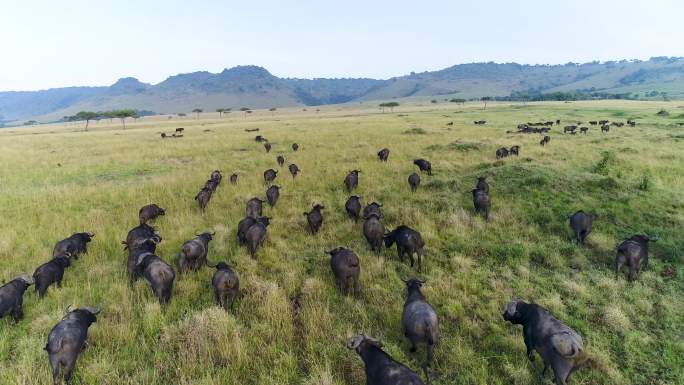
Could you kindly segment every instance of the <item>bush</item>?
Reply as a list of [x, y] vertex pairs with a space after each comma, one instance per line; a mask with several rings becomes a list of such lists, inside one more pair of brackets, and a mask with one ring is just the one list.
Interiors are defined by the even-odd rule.
[[661, 116], [669, 116], [669, 112], [667, 110], [663, 109], [662, 109], [658, 111], [656, 115]]
[[594, 167], [592, 171], [597, 174], [604, 175], [608, 175], [610, 167], [616, 162], [616, 157], [614, 153], [608, 151], [602, 152], [602, 158]]

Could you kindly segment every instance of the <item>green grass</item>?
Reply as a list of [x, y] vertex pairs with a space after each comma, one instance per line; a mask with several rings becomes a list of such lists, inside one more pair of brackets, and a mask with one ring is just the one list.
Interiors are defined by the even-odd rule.
[[[125, 129], [101, 121], [85, 134], [77, 124], [0, 130], [0, 208], [0, 256], [3, 281], [32, 270], [50, 257], [53, 243], [78, 230], [97, 233], [88, 253], [67, 270], [62, 288], [52, 288], [41, 301], [32, 290], [25, 295], [25, 319], [16, 325], [8, 319], [0, 319], [0, 384], [51, 384], [49, 367], [44, 349], [48, 332], [61, 318], [66, 307], [102, 304], [105, 310], [90, 330], [89, 345], [78, 361], [74, 384], [364, 384], [363, 364], [358, 356], [344, 347], [345, 338], [360, 332], [380, 338], [392, 356], [419, 371], [425, 350], [413, 356], [399, 326], [405, 290], [399, 277], [416, 273], [397, 260], [394, 248], [375, 256], [361, 235], [361, 224], [355, 224], [343, 213], [347, 194], [341, 182], [349, 169], [362, 169], [358, 193], [366, 203], [375, 200], [384, 204], [386, 227], [406, 224], [420, 231], [426, 242], [424, 293], [440, 315], [442, 334], [435, 356], [433, 384], [542, 384], [540, 360], [531, 365], [525, 355], [521, 329], [505, 323], [500, 316], [507, 301], [514, 297], [537, 301], [583, 335], [587, 350], [608, 368], [607, 374], [584, 368], [573, 375], [573, 384], [684, 384], [684, 271], [682, 264], [684, 213], [684, 156], [677, 138], [684, 138], [684, 129], [655, 114], [661, 109], [677, 110], [674, 102], [490, 103], [485, 111], [480, 103], [406, 104], [384, 115], [373, 108], [349, 105], [321, 107], [321, 112], [281, 109], [275, 114], [260, 110], [247, 117], [235, 114], [220, 120], [208, 113], [199, 119], [144, 118]], [[152, 201], [168, 210], [155, 224], [164, 239], [157, 254], [174, 263], [181, 244], [203, 230], [217, 231], [209, 253], [210, 261], [228, 260], [238, 271], [244, 293], [232, 315], [214, 306], [209, 269], [178, 276], [170, 305], [162, 310], [143, 280], [129, 288], [120, 240], [136, 225], [138, 208]], [[294, 182], [284, 169], [275, 182], [283, 187], [278, 205], [264, 213], [273, 218], [266, 243], [255, 260], [236, 244], [235, 230], [248, 198], [265, 195], [262, 172], [276, 166], [275, 157], [280, 153], [303, 170]], [[616, 243], [639, 230], [662, 236], [652, 247], [650, 265], [634, 283], [614, 279], [611, 267]], [[588, 135], [564, 135], [554, 128], [550, 145], [539, 147], [540, 136], [509, 133], [520, 122], [557, 119], [585, 121], [639, 116], [637, 127], [612, 127], [608, 135], [593, 126]], [[336, 290], [325, 251], [337, 246], [352, 247], [361, 258], [361, 297], [346, 297]], [[585, 247], [574, 244], [567, 223], [568, 215], [579, 209], [598, 212], [599, 217]], [[493, 205], [490, 223], [474, 215], [470, 191], [480, 174], [488, 177]], [[193, 197], [215, 167], [227, 177], [201, 216]], [[307, 234], [303, 212], [319, 201], [325, 205], [323, 230], [316, 237]], [[418, 192], [411, 194], [406, 178], [416, 169], [411, 160], [421, 157], [432, 161], [434, 176], [424, 175]], [[498, 161], [493, 156], [497, 147], [521, 145], [521, 156]], [[244, 129], [256, 127], [275, 146], [269, 155]], [[185, 138], [161, 140], [157, 132], [186, 127]], [[377, 162], [376, 152], [385, 146], [391, 150], [389, 163]], [[231, 186], [226, 179], [233, 171], [240, 174], [239, 186]], [[299, 142], [301, 151], [293, 154], [289, 144]], [[479, 118], [489, 121], [485, 127], [472, 125]]]

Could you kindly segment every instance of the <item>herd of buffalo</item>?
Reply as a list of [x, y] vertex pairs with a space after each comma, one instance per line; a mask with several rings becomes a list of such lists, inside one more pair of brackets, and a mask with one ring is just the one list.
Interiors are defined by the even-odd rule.
[[[139, 225], [129, 231], [123, 244], [127, 255], [127, 273], [131, 283], [143, 277], [162, 306], [171, 300], [176, 273], [195, 271], [207, 266], [215, 269], [211, 282], [217, 304], [228, 312], [241, 292], [237, 271], [226, 262], [210, 263], [207, 256], [214, 233], [200, 233], [182, 245], [175, 267], [154, 253], [162, 238], [148, 223], [166, 214], [166, 210], [156, 204], [149, 204], [138, 210]], [[582, 336], [537, 304], [516, 300], [507, 304], [502, 319], [523, 327], [523, 335], [529, 359], [533, 361], [536, 350], [544, 361], [544, 373], [549, 365], [554, 371], [556, 385], [564, 385], [574, 370], [586, 366], [601, 368], [600, 364], [584, 351]], [[32, 276], [21, 275], [0, 288], [0, 318], [10, 314], [17, 323], [23, 318], [23, 296], [29, 286], [34, 284], [38, 296], [42, 298], [53, 283], [60, 287], [66, 269], [84, 253], [96, 234], [84, 232], [75, 234], [56, 243], [51, 260], [38, 267]], [[396, 244], [399, 261], [408, 256], [412, 269], [416, 263], [418, 272], [422, 268], [425, 242], [418, 231], [403, 224], [388, 232], [383, 223], [383, 204], [372, 202], [363, 207], [359, 196], [351, 195], [345, 203], [346, 214], [355, 222], [363, 221], [362, 232], [372, 251], [377, 253]], [[55, 385], [61, 383], [62, 376], [69, 384], [78, 355], [86, 346], [88, 329], [96, 320], [101, 308], [86, 307], [74, 309], [70, 306], [62, 320], [50, 331], [46, 347]], [[427, 280], [415, 278], [402, 278], [406, 287], [406, 297], [402, 317], [402, 327], [414, 353], [420, 344], [426, 345], [427, 357], [422, 367], [427, 383], [431, 380], [428, 371], [439, 336], [439, 316], [420, 290]], [[363, 334], [350, 338], [346, 347], [356, 351], [364, 362], [368, 385], [413, 385], [424, 384], [419, 375], [387, 354], [378, 340]], [[263, 202], [273, 206], [278, 203], [280, 187], [273, 184], [278, 174], [277, 169], [268, 169], [262, 174], [268, 187], [265, 201], [255, 196], [246, 203], [245, 217], [237, 224], [237, 242], [246, 247], [253, 259], [266, 238], [271, 218], [263, 216]], [[346, 294], [359, 295], [361, 260], [350, 248], [338, 247], [329, 251], [331, 270], [339, 290]], [[636, 279], [641, 269], [648, 265], [648, 243], [658, 239], [644, 234], [636, 234], [625, 240], [617, 247], [614, 265], [616, 279], [624, 266], [628, 267], [628, 280]], [[485, 176], [481, 176], [472, 190], [474, 211], [488, 220], [490, 216], [490, 189]], [[583, 245], [598, 215], [578, 211], [569, 218], [569, 225], [578, 243]], [[212, 196], [218, 190], [223, 178], [220, 170], [215, 170], [195, 198], [201, 211], [205, 210]], [[309, 212], [304, 212], [310, 233], [315, 235], [323, 226], [325, 206], [315, 203]], [[554, 121], [518, 125], [520, 133], [548, 133]], [[350, 170], [342, 183], [350, 194], [359, 184], [360, 170]], [[431, 162], [417, 158], [414, 163], [422, 173], [432, 176]], [[497, 158], [519, 154], [520, 146], [496, 150]], [[412, 173], [408, 178], [410, 190], [415, 191], [420, 187], [420, 173]], [[390, 149], [384, 148], [377, 153], [379, 161], [389, 162]], [[260, 134], [255, 141], [265, 143], [265, 151], [269, 153], [273, 146]], [[288, 168], [294, 179], [300, 170], [296, 164], [290, 164]], [[280, 168], [285, 164], [284, 155], [277, 155], [276, 162]], [[590, 125], [609, 126], [609, 121], [590, 121]], [[566, 126], [563, 131], [573, 133], [578, 126]], [[237, 184], [238, 174], [230, 175], [231, 184]], [[290, 147], [296, 152], [300, 147], [295, 143]], [[550, 141], [545, 135], [542, 145]], [[479, 126], [487, 121], [475, 121]]]

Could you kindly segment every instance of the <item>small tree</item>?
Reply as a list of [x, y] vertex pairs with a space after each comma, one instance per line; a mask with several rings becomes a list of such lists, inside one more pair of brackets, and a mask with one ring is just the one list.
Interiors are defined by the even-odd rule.
[[251, 109], [247, 107], [243, 107], [239, 109], [241, 110], [239, 111], [242, 111], [245, 117], [247, 113], [251, 113]]
[[393, 108], [399, 106], [399, 103], [397, 102], [385, 102], [387, 103], [382, 103], [379, 105], [383, 113], [385, 108], [389, 108], [391, 113], [392, 111], [393, 113]]
[[486, 109], [487, 103], [487, 102], [491, 100], [491, 97], [487, 96], [481, 98], [481, 102], [482, 100], [484, 104], [483, 110]]
[[83, 121], [87, 122], [86, 123], [84, 130], [87, 131], [88, 129], [90, 119], [91, 120], [93, 120], [99, 117], [99, 114], [95, 112], [87, 111], [80, 111], [74, 116], [75, 120]]
[[191, 111], [194, 113], [196, 113], [196, 119], [199, 119], [199, 114], [204, 111], [202, 110], [204, 109], [196, 108]]
[[121, 109], [119, 110], [110, 111], [109, 110], [108, 115], [114, 118], [119, 118], [121, 121], [124, 130], [126, 128], [125, 123], [126, 118], [134, 117], [138, 116], [135, 110], [129, 109]]
[[224, 108], [218, 108], [217, 110], [216, 108], [216, 112], [220, 113], [219, 114], [220, 119], [221, 118], [223, 113], [225, 110]]
[[186, 113], [178, 113], [177, 115], [180, 117], [185, 117], [186, 115]]
[[272, 113], [273, 116], [274, 112], [278, 109], [274, 107], [273, 107], [268, 110]]

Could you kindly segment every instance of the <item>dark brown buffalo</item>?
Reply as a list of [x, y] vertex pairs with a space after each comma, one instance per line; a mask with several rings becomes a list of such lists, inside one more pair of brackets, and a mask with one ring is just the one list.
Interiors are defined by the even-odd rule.
[[319, 230], [322, 225], [323, 221], [323, 217], [321, 211], [325, 207], [319, 204], [315, 204], [310, 212], [302, 214], [306, 216], [309, 227], [312, 234], [316, 234]]
[[478, 190], [484, 191], [486, 193], [490, 192], [489, 191], [489, 186], [486, 180], [486, 177], [484, 176], [479, 176], [478, 179], [478, 181], [475, 188]]
[[159, 216], [165, 216], [165, 209], [160, 207], [156, 204], [149, 204], [142, 207], [139, 211], [139, 220], [141, 224], [146, 223], [151, 220], [155, 219]]
[[296, 164], [290, 164], [288, 167], [289, 171], [294, 179], [296, 177], [300, 170]]
[[520, 146], [516, 145], [515, 145], [510, 148], [509, 153], [512, 157], [513, 155], [518, 156], [519, 154]]
[[49, 360], [52, 370], [53, 384], [57, 385], [61, 383], [62, 375], [66, 384], [70, 384], [72, 375], [78, 356], [87, 347], [88, 330], [91, 325], [97, 321], [96, 316], [101, 312], [101, 307], [93, 308], [88, 307], [76, 309], [72, 311], [70, 305], [66, 311], [67, 313], [58, 324], [53, 327], [48, 336], [48, 341], [44, 349], [47, 351]]
[[363, 233], [371, 248], [371, 250], [375, 251], [376, 253], [380, 253], [382, 248], [383, 239], [386, 230], [383, 224], [381, 222], [377, 212], [373, 212], [365, 217], [365, 221], [363, 227]]
[[570, 226], [572, 229], [578, 243], [584, 244], [586, 238], [592, 230], [593, 221], [597, 218], [597, 214], [593, 213], [591, 214], [587, 214], [580, 210], [573, 214], [570, 218]]
[[606, 124], [605, 124], [601, 126], [601, 130], [604, 134], [605, 133], [609, 132], [610, 128], [610, 125]]
[[238, 180], [238, 174], [235, 173], [230, 176], [230, 181], [232, 185], [236, 185]]
[[291, 147], [294, 152], [297, 152], [299, 148], [299, 145], [297, 143], [293, 143]]
[[358, 181], [359, 173], [362, 171], [358, 170], [351, 170], [347, 175], [344, 180], [344, 184], [349, 192], [350, 192], [355, 188], [358, 186]]
[[258, 218], [248, 217], [243, 218], [238, 224], [237, 231], [237, 236], [239, 244], [246, 244], [246, 238], [245, 238], [247, 230], [254, 224], [259, 221], [264, 227], [268, 227], [271, 218], [267, 217], [260, 217]]
[[420, 175], [416, 173], [413, 173], [409, 175], [408, 180], [409, 185], [412, 192], [416, 191], [420, 184], [421, 178], [420, 180]]
[[382, 344], [378, 341], [363, 334], [350, 339], [347, 343], [348, 349], [355, 350], [362, 359], [365, 365], [366, 385], [424, 385], [419, 376], [409, 368], [395, 360], [388, 354], [382, 350]]
[[359, 280], [360, 270], [360, 263], [359, 258], [352, 250], [341, 247], [337, 248], [327, 252], [331, 257], [330, 263], [332, 271], [335, 277], [338, 288], [344, 293], [348, 294], [353, 291], [353, 294], [358, 295], [360, 294], [360, 284]]
[[262, 216], [262, 205], [265, 201], [262, 200], [256, 197], [254, 197], [247, 202], [246, 209], [246, 216], [256, 218]]
[[527, 349], [527, 355], [530, 361], [534, 361], [534, 351], [538, 352], [544, 363], [544, 374], [550, 365], [554, 372], [556, 385], [566, 385], [570, 374], [577, 369], [587, 366], [599, 367], [598, 363], [584, 351], [582, 337], [575, 331], [557, 319], [542, 307], [536, 304], [530, 304], [519, 300], [509, 302], [503, 314], [503, 319], [515, 325], [522, 325], [524, 341]]
[[430, 162], [424, 159], [415, 159], [413, 163], [417, 166], [421, 172], [427, 172], [428, 175], [432, 175], [432, 171], [431, 164]]
[[62, 256], [56, 257], [38, 267], [34, 272], [33, 277], [35, 284], [35, 289], [41, 299], [45, 294], [50, 285], [56, 283], [59, 288], [61, 285], [65, 269], [70, 266], [69, 253]]
[[179, 272], [182, 273], [187, 270], [192, 270], [196, 271], [201, 267], [207, 264], [207, 258], [209, 242], [212, 240], [215, 233], [211, 233], [205, 232], [206, 233], [197, 234], [196, 238], [194, 238], [184, 243], [178, 256]]
[[279, 198], [280, 192], [280, 186], [275, 185], [271, 185], [267, 190], [266, 193], [266, 197], [268, 202], [271, 207], [275, 206]]
[[629, 271], [627, 278], [632, 282], [640, 273], [642, 268], [646, 268], [648, 265], [648, 247], [650, 241], [657, 241], [659, 237], [651, 237], [645, 234], [636, 234], [622, 242], [617, 248], [617, 252], [615, 260], [615, 275], [617, 279], [622, 267], [626, 265], [628, 267]]
[[267, 143], [264, 144], [264, 147], [267, 153], [270, 152], [271, 148], [272, 148], [271, 144], [267, 142]]
[[383, 205], [377, 202], [371, 202], [364, 207], [363, 213], [363, 217], [365, 218], [369, 216], [373, 213], [377, 214], [378, 218], [382, 219], [384, 216], [382, 209]]
[[211, 174], [210, 179], [216, 181], [217, 183], [217, 185], [221, 183], [222, 179], [222, 175], [220, 170], [214, 170]]
[[220, 262], [215, 265], [216, 270], [212, 279], [212, 285], [214, 289], [216, 303], [227, 311], [233, 309], [234, 302], [240, 291], [239, 280], [236, 273], [229, 265], [224, 262]]
[[79, 255], [87, 253], [87, 245], [95, 235], [94, 233], [89, 233], [85, 232], [83, 233], [73, 233], [71, 236], [56, 243], [53, 249], [53, 257], [57, 257], [69, 253], [74, 260], [78, 260]]
[[491, 204], [489, 196], [487, 192], [477, 189], [472, 189], [473, 201], [476, 214], [480, 214], [484, 216], [485, 220], [489, 219], [490, 206]]
[[202, 212], [204, 212], [208, 203], [210, 200], [213, 193], [213, 190], [209, 188], [204, 187], [200, 191], [195, 197], [194, 199], [197, 200], [199, 207]]
[[350, 218], [354, 219], [355, 222], [357, 222], [360, 216], [361, 206], [360, 197], [354, 195], [349, 197], [345, 204], [345, 209], [348, 214]]
[[263, 175], [265, 183], [270, 185], [277, 176], [277, 172], [279, 171], [273, 169], [269, 169], [265, 171], [264, 171]]
[[278, 155], [276, 159], [277, 163], [280, 167], [283, 167], [285, 160], [284, 156], [280, 155]]
[[385, 163], [388, 159], [389, 155], [390, 152], [388, 148], [384, 148], [377, 153], [377, 154], [380, 161], [384, 161]]
[[420, 290], [425, 281], [423, 281], [414, 278], [407, 280], [402, 280], [406, 283], [407, 297], [404, 306], [402, 316], [402, 324], [404, 335], [408, 338], [411, 343], [411, 352], [416, 352], [418, 344], [426, 344], [427, 349], [426, 360], [423, 366], [424, 375], [428, 378], [428, 369], [433, 359], [433, 354], [434, 348], [438, 341], [439, 331], [439, 322], [436, 312], [428, 302]]
[[7, 315], [11, 315], [16, 323], [22, 319], [23, 319], [23, 296], [27, 288], [34, 283], [34, 279], [26, 275], [21, 275], [0, 287], [0, 319]]
[[579, 128], [581, 133], [586, 135], [589, 129], [588, 127], [584, 126]]
[[419, 232], [416, 231], [404, 225], [400, 225], [391, 232], [387, 234], [383, 237], [386, 248], [390, 248], [395, 242], [399, 259], [403, 262], [404, 255], [408, 255], [410, 260], [410, 266], [414, 267], [414, 259], [413, 254], [416, 253], [418, 260], [418, 270], [422, 269], [422, 259], [424, 247], [424, 242]]
[[496, 150], [496, 158], [499, 159], [506, 157], [509, 155], [509, 151], [507, 148], [503, 147]]
[[147, 281], [151, 289], [159, 301], [162, 306], [169, 302], [172, 294], [173, 285], [175, 278], [175, 273], [172, 267], [162, 259], [150, 252], [138, 255], [137, 267], [138, 271]]
[[267, 232], [266, 226], [261, 221], [257, 221], [249, 227], [245, 233], [245, 242], [248, 248], [250, 254], [253, 259], [256, 254], [257, 249], [263, 242], [266, 236]]

